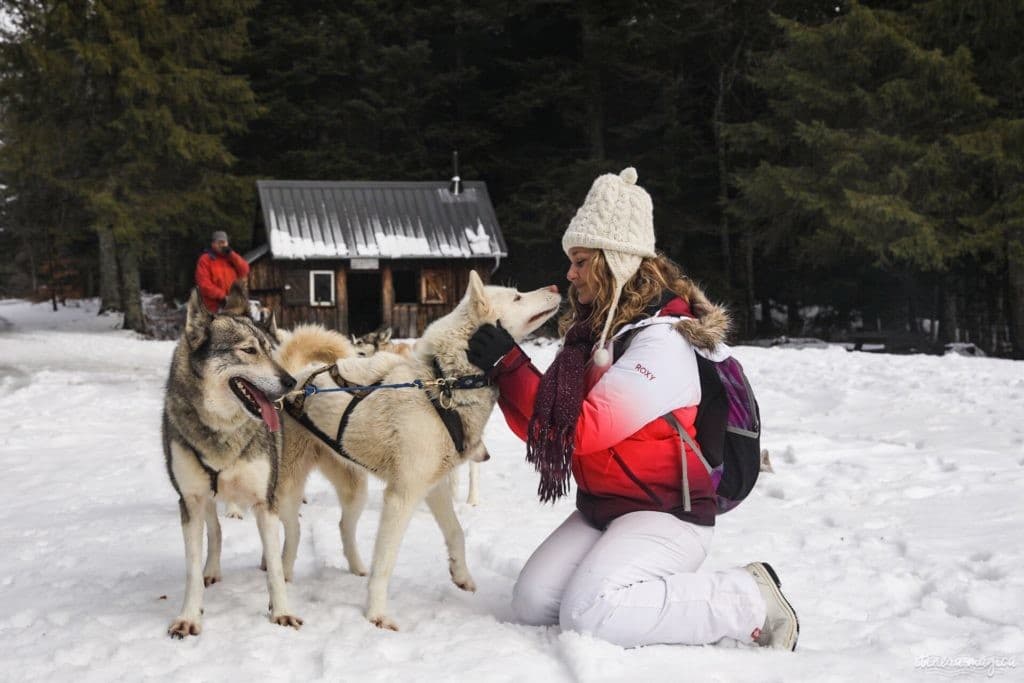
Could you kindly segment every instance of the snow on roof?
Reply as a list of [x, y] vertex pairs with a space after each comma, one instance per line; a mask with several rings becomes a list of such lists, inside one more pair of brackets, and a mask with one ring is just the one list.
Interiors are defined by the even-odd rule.
[[271, 255], [275, 258], [292, 259], [373, 257], [388, 258], [473, 258], [507, 256], [507, 249], [484, 182], [463, 182], [461, 194], [453, 195], [445, 182], [345, 182], [264, 180], [256, 182]]

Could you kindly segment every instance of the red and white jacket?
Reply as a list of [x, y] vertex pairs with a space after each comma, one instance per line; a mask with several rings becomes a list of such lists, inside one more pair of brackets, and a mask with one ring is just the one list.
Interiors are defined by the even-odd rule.
[[[605, 369], [589, 363], [586, 375], [587, 390], [575, 431], [572, 471], [578, 487], [577, 507], [592, 524], [602, 529], [620, 515], [639, 510], [665, 511], [689, 522], [710, 526], [714, 524], [716, 505], [714, 485], [698, 456], [682, 442], [676, 429], [661, 417], [670, 411], [691, 437], [695, 437], [694, 422], [702, 393], [694, 350], [710, 356], [721, 354], [729, 320], [723, 309], [710, 305], [701, 293], [695, 292], [702, 316], [695, 318], [688, 302], [674, 297], [654, 315], [623, 327], [608, 344], [614, 354], [615, 340], [636, 330], [624, 351]], [[500, 361], [495, 380], [500, 390], [499, 405], [511, 429], [524, 441], [542, 375], [517, 346]], [[685, 448], [691, 509], [684, 509], [681, 449]]]

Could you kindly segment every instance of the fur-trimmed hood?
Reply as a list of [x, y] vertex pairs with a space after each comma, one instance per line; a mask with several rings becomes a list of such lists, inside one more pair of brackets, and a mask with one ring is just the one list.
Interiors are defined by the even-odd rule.
[[[660, 299], [648, 306], [644, 315], [618, 330], [612, 340], [617, 340], [635, 330], [649, 325], [669, 322], [666, 318], [682, 318], [672, 325], [694, 348], [706, 353], [716, 353], [720, 345], [725, 343], [731, 330], [731, 317], [727, 309], [723, 306], [711, 303], [702, 290], [688, 281], [682, 293], [666, 289]], [[622, 352], [616, 351], [616, 357]]]
[[725, 343], [731, 330], [732, 322], [730, 314], [725, 307], [711, 302], [700, 288], [691, 282], [688, 282], [690, 292], [685, 293], [691, 316], [677, 322], [675, 328], [690, 344], [697, 348], [708, 351], [714, 351], [720, 344]]

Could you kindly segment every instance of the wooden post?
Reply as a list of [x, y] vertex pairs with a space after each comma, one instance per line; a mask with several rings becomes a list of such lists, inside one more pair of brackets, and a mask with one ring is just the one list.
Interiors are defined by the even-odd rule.
[[394, 302], [394, 291], [392, 271], [390, 264], [383, 264], [381, 268], [382, 304], [382, 310], [381, 312], [382, 326], [392, 327], [392, 317]]
[[343, 334], [348, 334], [349, 330], [348, 311], [347, 280], [347, 271], [345, 267], [340, 265], [335, 268], [336, 284], [335, 282], [336, 294], [336, 305], [337, 309], [336, 316], [337, 324], [336, 326], [338, 331]]

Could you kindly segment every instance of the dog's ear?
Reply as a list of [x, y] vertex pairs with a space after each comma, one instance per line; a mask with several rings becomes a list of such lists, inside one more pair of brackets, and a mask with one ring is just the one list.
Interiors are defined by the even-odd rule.
[[232, 284], [224, 305], [221, 312], [225, 314], [240, 316], [249, 314], [249, 307], [246, 284], [242, 279], [238, 279]]
[[277, 328], [274, 337], [274, 341], [280, 346], [286, 344], [290, 340], [291, 336], [291, 332], [285, 329]]
[[207, 338], [208, 328], [213, 316], [206, 308], [199, 293], [198, 289], [194, 288], [187, 304], [187, 314], [184, 335], [189, 346], [193, 351], [200, 347]]
[[381, 345], [386, 344], [390, 341], [392, 335], [392, 331], [390, 327], [386, 327], [388, 328], [383, 328], [377, 332], [377, 343]]
[[484, 288], [484, 285], [479, 275], [475, 270], [471, 270], [469, 276], [469, 282], [466, 295], [469, 303], [471, 314], [480, 319], [487, 317], [491, 310], [491, 304]]
[[276, 314], [272, 311], [270, 311], [269, 316], [265, 318], [265, 326], [268, 334], [275, 342], [279, 341], [278, 332], [279, 332], [276, 321]]

